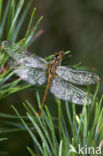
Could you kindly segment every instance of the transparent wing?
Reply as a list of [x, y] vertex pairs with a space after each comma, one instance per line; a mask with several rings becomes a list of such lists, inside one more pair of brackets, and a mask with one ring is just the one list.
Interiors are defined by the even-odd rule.
[[34, 69], [31, 67], [26, 67], [28, 66], [18, 64], [14, 62], [14, 65], [13, 62], [10, 63], [12, 63], [12, 67], [15, 74], [21, 78], [29, 83], [39, 85], [43, 85], [45, 82], [46, 84], [47, 78], [45, 73], [46, 72], [40, 69]]
[[56, 71], [57, 75], [59, 75], [59, 76], [67, 81], [69, 81], [71, 83], [78, 85], [85, 85], [94, 84], [99, 81], [99, 76], [96, 74], [91, 72], [83, 71], [75, 70], [71, 68], [68, 68], [63, 66], [59, 66]]
[[62, 79], [58, 76], [53, 80], [53, 81], [51, 85], [50, 91], [57, 97], [62, 100], [73, 102], [76, 104], [81, 104], [79, 105], [85, 104], [87, 105], [91, 103], [91, 98], [84, 92], [71, 84]]
[[14, 59], [18, 62], [18, 63], [23, 64], [26, 66], [36, 68], [40, 68], [45, 70], [46, 68], [47, 70], [47, 66], [48, 62], [43, 59], [42, 58], [35, 55], [36, 54], [32, 55], [31, 54], [31, 53], [23, 49], [14, 43], [13, 43], [9, 41], [3, 41], [2, 44], [3, 47], [6, 52]]

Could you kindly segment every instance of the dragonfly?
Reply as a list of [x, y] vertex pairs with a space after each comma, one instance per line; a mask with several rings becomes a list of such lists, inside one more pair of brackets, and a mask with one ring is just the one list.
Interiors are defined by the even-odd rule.
[[[48, 62], [44, 59], [40, 57], [35, 54], [31, 56], [31, 53], [26, 50], [22, 49], [21, 47], [14, 43], [9, 41], [3, 41], [2, 44], [3, 49], [4, 49], [12, 59], [12, 68], [15, 74], [21, 78], [21, 79], [26, 81], [31, 84], [38, 85], [38, 86], [43, 85], [47, 83], [41, 105], [41, 108], [44, 108], [49, 89], [52, 94], [53, 94], [58, 98], [65, 101], [71, 102], [77, 104], [82, 105], [86, 104], [87, 105], [91, 104], [92, 101], [90, 96], [88, 94], [77, 87], [78, 85], [80, 86], [94, 84], [98, 82], [100, 78], [99, 77], [96, 73], [86, 71], [82, 70], [77, 70], [70, 67], [65, 66], [61, 66], [61, 62], [62, 62], [64, 56], [64, 52], [56, 52], [53, 61], [49, 62]], [[41, 114], [41, 112], [38, 113]]]

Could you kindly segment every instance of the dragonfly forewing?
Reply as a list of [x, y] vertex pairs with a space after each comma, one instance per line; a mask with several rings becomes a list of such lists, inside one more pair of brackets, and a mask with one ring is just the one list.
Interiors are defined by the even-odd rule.
[[35, 54], [32, 55], [31, 53], [23, 49], [16, 44], [12, 42], [8, 41], [4, 41], [3, 40], [2, 45], [4, 49], [9, 55], [10, 56], [18, 62], [18, 63], [23, 64], [26, 66], [28, 66], [34, 68], [40, 68], [46, 70], [47, 70], [47, 68], [48, 62], [40, 57], [39, 57]]
[[98, 82], [100, 78], [99, 77], [97, 74], [90, 72], [85, 71], [77, 70], [63, 66], [59, 66], [56, 71], [57, 75], [58, 75], [63, 79], [71, 83], [78, 85], [85, 85], [94, 84]]
[[51, 92], [52, 93], [57, 97], [62, 100], [67, 101], [74, 102], [72, 103], [83, 105], [83, 104], [87, 105], [91, 104], [91, 98], [87, 95], [89, 94], [87, 94], [81, 90], [69, 83], [62, 79], [58, 76], [53, 80], [50, 90]]

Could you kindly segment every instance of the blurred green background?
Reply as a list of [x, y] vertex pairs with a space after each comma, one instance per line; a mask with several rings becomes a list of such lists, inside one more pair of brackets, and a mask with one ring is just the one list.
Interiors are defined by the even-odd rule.
[[[24, 20], [22, 28], [19, 34], [18, 40], [22, 39], [27, 29], [27, 25], [30, 18], [31, 13], [34, 7], [38, 8], [37, 9], [36, 15], [34, 19], [34, 24], [37, 19], [42, 15], [44, 17], [41, 23], [39, 28], [40, 32], [42, 32], [40, 37], [28, 48], [28, 50], [37, 54], [42, 57], [46, 57], [51, 54], [52, 54], [56, 51], [64, 50], [66, 51], [70, 50], [73, 58], [69, 58], [69, 56], [66, 56], [66, 63], [70, 65], [76, 64], [80, 62], [83, 64], [80, 66], [88, 66], [90, 70], [95, 72], [99, 74], [102, 79], [103, 73], [103, 1], [101, 0], [64, 0], [33, 0], [32, 4], [28, 12], [26, 19]], [[10, 156], [29, 155], [25, 149], [26, 145], [32, 146], [31, 140], [28, 134], [24, 134], [23, 132], [17, 132], [12, 134], [3, 134], [2, 138], [3, 137], [7, 137], [10, 139], [7, 141], [5, 141], [4, 145], [0, 145], [1, 155], [8, 155], [8, 153], [1, 153], [6, 149], [9, 153]], [[21, 92], [11, 96], [0, 102], [1, 106], [0, 112], [6, 113], [10, 113], [15, 114], [10, 106], [14, 104], [21, 114], [23, 109], [22, 102], [27, 98], [36, 108], [36, 104], [35, 91], [37, 91], [33, 89], [29, 89], [29, 90]], [[52, 97], [51, 93], [47, 100], [48, 105], [52, 104], [52, 108], [50, 106], [51, 112], [53, 107], [53, 96]], [[103, 83], [101, 80], [101, 85], [99, 93], [101, 95], [103, 91]], [[4, 0], [3, 8], [5, 9], [6, 3], [7, 5], [7, 0]], [[29, 0], [25, 0], [24, 7], [25, 8]], [[44, 92], [44, 89], [41, 93], [41, 99]], [[3, 40], [6, 39], [4, 34]], [[51, 98], [52, 102], [50, 103]]]

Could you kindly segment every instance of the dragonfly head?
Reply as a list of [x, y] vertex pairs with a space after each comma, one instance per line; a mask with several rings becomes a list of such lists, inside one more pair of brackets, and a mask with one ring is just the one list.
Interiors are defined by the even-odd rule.
[[61, 51], [59, 52], [55, 52], [55, 59], [61, 59], [62, 61], [62, 59], [64, 55], [65, 54]]

